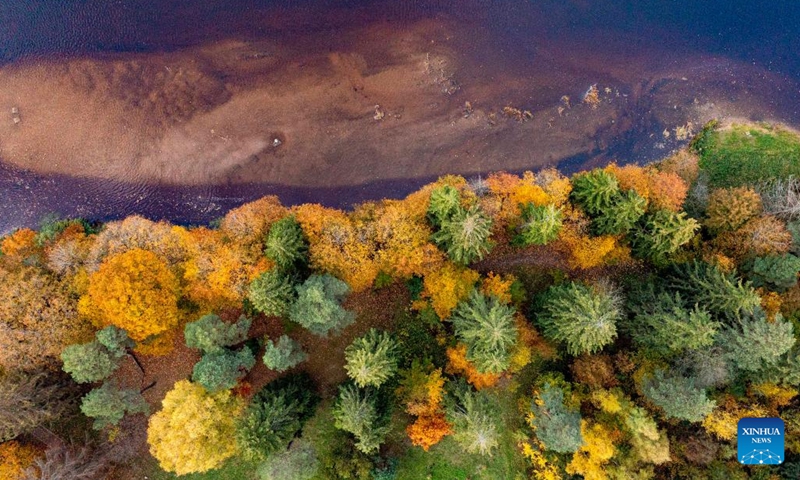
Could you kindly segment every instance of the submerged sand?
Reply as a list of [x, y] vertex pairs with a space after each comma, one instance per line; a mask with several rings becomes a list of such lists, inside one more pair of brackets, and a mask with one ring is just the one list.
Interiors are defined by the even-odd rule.
[[[337, 20], [335, 28], [299, 28], [291, 21], [309, 13], [285, 11], [258, 38], [214, 40], [169, 52], [109, 54], [20, 61], [0, 67], [0, 160], [38, 173], [176, 185], [263, 183], [312, 187], [354, 185], [389, 179], [430, 177], [447, 173], [477, 174], [489, 171], [535, 168], [571, 159], [595, 163], [607, 161], [623, 150], [630, 160], [647, 161], [680, 145], [709, 118], [730, 116], [796, 123], [798, 85], [794, 80], [747, 63], [675, 48], [656, 41], [635, 46], [619, 32], [595, 32], [596, 38], [556, 37], [532, 21], [529, 37], [498, 37], [483, 19], [443, 13], [401, 22], [345, 20], [349, 13], [333, 10], [327, 14]], [[596, 83], [600, 102], [592, 105], [580, 101], [588, 88]]]

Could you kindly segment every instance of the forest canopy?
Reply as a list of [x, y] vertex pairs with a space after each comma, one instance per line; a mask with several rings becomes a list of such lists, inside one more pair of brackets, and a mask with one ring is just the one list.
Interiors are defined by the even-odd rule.
[[[0, 478], [59, 478], [53, 472], [71, 471], [75, 478], [139, 478], [347, 480], [492, 479], [800, 479], [800, 283], [800, 181], [795, 177], [797, 137], [776, 127], [708, 125], [686, 149], [648, 166], [611, 164], [567, 177], [552, 168], [518, 175], [499, 172], [477, 180], [447, 175], [401, 199], [366, 202], [347, 212], [312, 204], [287, 207], [271, 196], [239, 207], [209, 226], [178, 226], [134, 216], [105, 224], [56, 219], [36, 230], [19, 228], [0, 241]], [[786, 455], [780, 464], [743, 468], [736, 456], [736, 424], [741, 417], [782, 417], [786, 427]], [[735, 175], [728, 160], [748, 167]]]

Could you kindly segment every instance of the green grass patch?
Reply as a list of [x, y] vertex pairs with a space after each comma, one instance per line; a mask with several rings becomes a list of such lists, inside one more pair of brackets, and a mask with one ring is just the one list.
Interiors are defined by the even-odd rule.
[[515, 395], [507, 389], [496, 389], [496, 405], [502, 422], [498, 425], [501, 435], [498, 447], [491, 456], [469, 455], [449, 436], [426, 452], [417, 447], [411, 447], [398, 459], [397, 480], [488, 480], [525, 478], [525, 462], [518, 449], [514, 434], [521, 426], [521, 417], [517, 410]]
[[755, 184], [765, 180], [795, 176], [800, 176], [800, 137], [795, 133], [773, 126], [761, 124], [755, 125], [734, 125], [724, 128], [706, 128], [692, 144], [700, 156], [700, 166], [708, 175], [709, 185], [713, 187], [729, 187]]
[[206, 472], [177, 476], [171, 473], [163, 471], [158, 465], [157, 461], [148, 455], [147, 457], [142, 460], [143, 465], [135, 465], [136, 469], [145, 472], [148, 478], [152, 480], [173, 480], [177, 479], [184, 480], [257, 480], [256, 472], [257, 465], [240, 458], [234, 457], [225, 462], [220, 468]]

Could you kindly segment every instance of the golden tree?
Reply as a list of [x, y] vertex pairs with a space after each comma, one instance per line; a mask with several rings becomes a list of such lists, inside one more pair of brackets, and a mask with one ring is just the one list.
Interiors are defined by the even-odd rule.
[[317, 271], [331, 274], [345, 281], [355, 292], [362, 291], [371, 286], [379, 270], [375, 259], [376, 247], [371, 224], [363, 219], [354, 221], [341, 211], [327, 208], [314, 204], [305, 204], [295, 208], [294, 213], [310, 243], [309, 250], [310, 265]]
[[423, 295], [431, 300], [432, 308], [442, 320], [449, 317], [452, 311], [461, 301], [466, 299], [481, 276], [476, 272], [466, 268], [456, 266], [450, 262], [446, 262], [442, 268], [428, 274], [424, 279], [424, 286]]
[[167, 332], [178, 325], [179, 315], [177, 304], [180, 292], [179, 283], [176, 277], [163, 261], [153, 252], [137, 248], [124, 253], [108, 257], [90, 278], [87, 292], [80, 300], [78, 307], [80, 313], [90, 319], [99, 327], [114, 325], [126, 331], [131, 339], [138, 342]]
[[25, 471], [29, 466], [31, 466], [36, 458], [42, 455], [42, 451], [34, 445], [25, 445], [13, 440], [0, 444], [0, 478], [7, 480], [21, 480], [26, 478]]
[[268, 269], [270, 263], [263, 255], [259, 255], [255, 260], [251, 259], [242, 244], [226, 241], [221, 233], [201, 227], [187, 232], [187, 243], [190, 247], [190, 257], [184, 265], [183, 277], [186, 282], [185, 292], [188, 298], [199, 304], [206, 312], [239, 305], [246, 295], [248, 286], [252, 280]]
[[162, 469], [180, 475], [203, 472], [216, 468], [224, 461], [237, 453], [239, 447], [234, 440], [236, 430], [235, 421], [243, 407], [242, 401], [226, 390], [210, 394], [201, 386], [182, 379], [176, 383], [171, 391], [167, 393], [162, 403], [162, 409], [150, 418], [148, 430], [148, 442], [150, 446], [150, 452], [159, 462]]
[[429, 240], [432, 232], [424, 217], [417, 215], [408, 209], [406, 202], [386, 201], [374, 223], [376, 246], [379, 246], [376, 257], [376, 262], [380, 270], [401, 278], [408, 278], [414, 275], [423, 276], [439, 267], [444, 262], [444, 254]]
[[500, 379], [500, 374], [492, 373], [481, 373], [474, 364], [467, 359], [467, 346], [459, 343], [456, 347], [448, 348], [446, 352], [448, 360], [446, 371], [451, 374], [459, 374], [464, 376], [470, 384], [479, 390], [496, 385]]
[[741, 226], [750, 219], [760, 214], [762, 210], [761, 196], [752, 189], [747, 187], [738, 187], [726, 189], [715, 189], [709, 197], [707, 211], [707, 218], [704, 223], [711, 230], [716, 233], [735, 230]]
[[36, 233], [32, 230], [25, 228], [18, 230], [0, 240], [0, 253], [6, 256], [13, 257], [17, 256], [21, 257], [33, 252], [36, 247], [35, 243]]
[[583, 446], [574, 454], [571, 462], [567, 465], [566, 472], [575, 475], [581, 475], [586, 480], [604, 480], [609, 478], [605, 472], [604, 465], [612, 459], [616, 452], [613, 441], [619, 436], [618, 432], [613, 431], [601, 424], [589, 425], [587, 421], [581, 420], [581, 434], [584, 440]]
[[409, 370], [405, 371], [397, 393], [405, 404], [407, 413], [418, 417], [415, 421], [407, 427], [406, 431], [413, 445], [420, 446], [426, 451], [452, 432], [452, 426], [447, 422], [442, 404], [444, 380], [441, 369], [425, 368], [415, 362]]

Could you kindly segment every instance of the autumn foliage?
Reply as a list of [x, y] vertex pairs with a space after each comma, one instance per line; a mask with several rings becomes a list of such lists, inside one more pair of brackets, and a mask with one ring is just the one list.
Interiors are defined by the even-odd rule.
[[34, 460], [42, 454], [40, 449], [32, 445], [25, 445], [13, 440], [0, 444], [0, 478], [7, 480], [22, 480], [25, 476], [25, 470], [33, 464]]
[[454, 265], [448, 262], [441, 268], [428, 274], [424, 279], [424, 285], [423, 296], [429, 299], [434, 310], [441, 319], [445, 319], [449, 317], [452, 311], [459, 303], [467, 298], [480, 277], [478, 273], [472, 270]]
[[459, 343], [456, 347], [448, 348], [447, 351], [448, 364], [446, 369], [448, 373], [459, 375], [463, 375], [469, 383], [473, 385], [478, 390], [496, 385], [499, 382], [501, 375], [496, 373], [481, 373], [474, 364], [467, 359], [467, 346]]
[[452, 434], [452, 426], [447, 422], [442, 404], [443, 396], [443, 389], [445, 381], [442, 375], [441, 369], [425, 369], [416, 363], [404, 374], [398, 394], [405, 404], [407, 413], [417, 417], [415, 421], [407, 427], [406, 431], [413, 445], [420, 446], [426, 451], [447, 435]]
[[177, 382], [162, 402], [162, 409], [149, 419], [148, 440], [151, 454], [156, 458], [163, 469], [180, 475], [211, 470], [219, 466], [222, 462], [236, 453], [238, 449], [237, 443], [233, 441], [235, 430], [235, 418], [241, 411], [242, 405], [240, 400], [232, 396], [230, 391], [223, 391], [212, 394], [207, 393], [202, 386], [183, 380]]
[[79, 303], [79, 312], [91, 320], [99, 327], [114, 325], [126, 331], [133, 340], [138, 341], [162, 334], [176, 327], [179, 321], [179, 314], [177, 304], [180, 292], [180, 286], [178, 280], [162, 259], [152, 252], [138, 248], [107, 258], [90, 278], [88, 290]]
[[56, 364], [56, 360], [65, 346], [87, 340], [92, 334], [91, 324], [78, 316], [75, 300], [71, 294], [68, 281], [31, 266], [21, 265], [11, 269], [0, 268], [0, 288], [3, 298], [0, 302], [0, 366], [9, 369], [15, 368], [30, 369]]

